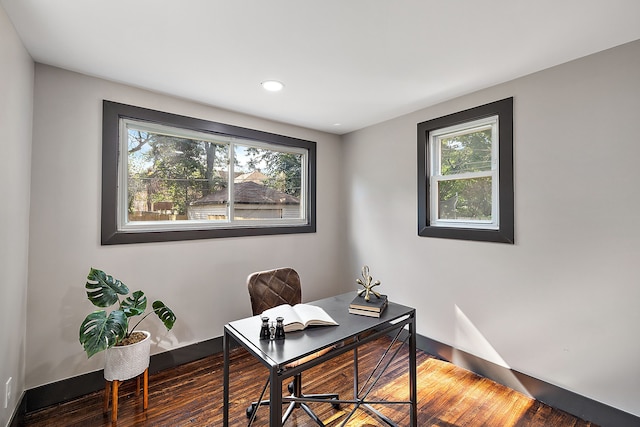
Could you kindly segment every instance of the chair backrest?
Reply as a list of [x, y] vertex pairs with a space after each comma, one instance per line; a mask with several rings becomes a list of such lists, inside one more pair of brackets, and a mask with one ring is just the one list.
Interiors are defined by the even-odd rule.
[[301, 302], [301, 284], [299, 275], [293, 268], [279, 268], [270, 270], [252, 273], [247, 280], [247, 284], [250, 297], [253, 315], [259, 315], [265, 310], [283, 304], [295, 305]]

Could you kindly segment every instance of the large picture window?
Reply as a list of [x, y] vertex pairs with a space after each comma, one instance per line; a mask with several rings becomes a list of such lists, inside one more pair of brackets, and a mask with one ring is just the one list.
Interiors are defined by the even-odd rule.
[[102, 244], [111, 244], [242, 236], [251, 235], [315, 232], [315, 142], [308, 141], [111, 102], [103, 101], [103, 179]]
[[512, 98], [503, 100], [418, 124], [419, 186], [418, 200], [419, 204], [419, 235], [423, 236], [513, 243], [513, 161]]

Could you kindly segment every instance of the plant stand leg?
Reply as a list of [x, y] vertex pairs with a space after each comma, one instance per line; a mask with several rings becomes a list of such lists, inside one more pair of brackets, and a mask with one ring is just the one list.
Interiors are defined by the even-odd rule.
[[143, 409], [146, 410], [148, 406], [148, 368], [144, 370], [143, 379]]
[[117, 421], [118, 403], [119, 380], [113, 380], [111, 388], [112, 388], [112, 422]]

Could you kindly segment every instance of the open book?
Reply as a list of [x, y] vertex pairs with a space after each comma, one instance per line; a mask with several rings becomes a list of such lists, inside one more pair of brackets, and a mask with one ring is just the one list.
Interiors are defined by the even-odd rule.
[[270, 322], [275, 321], [277, 317], [283, 317], [283, 321], [285, 332], [295, 331], [304, 329], [309, 326], [318, 325], [339, 325], [336, 321], [327, 314], [325, 310], [317, 306], [301, 303], [293, 306], [285, 304], [266, 310], [262, 314], [262, 316], [268, 316]]

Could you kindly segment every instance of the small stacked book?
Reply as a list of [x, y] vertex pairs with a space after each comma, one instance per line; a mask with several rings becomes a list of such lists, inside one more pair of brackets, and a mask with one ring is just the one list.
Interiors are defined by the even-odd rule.
[[363, 296], [356, 295], [356, 296], [349, 305], [349, 313], [373, 317], [380, 317], [387, 305], [387, 296], [383, 295], [379, 298], [374, 295], [370, 295], [370, 300], [367, 302]]

